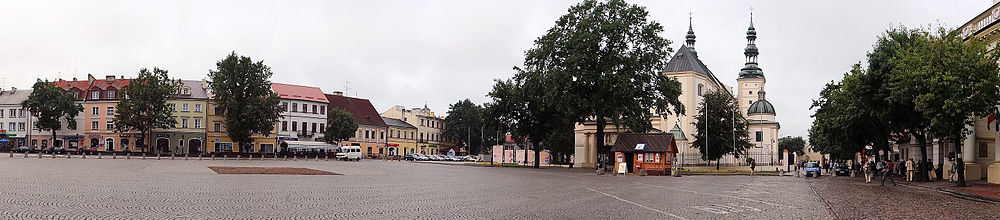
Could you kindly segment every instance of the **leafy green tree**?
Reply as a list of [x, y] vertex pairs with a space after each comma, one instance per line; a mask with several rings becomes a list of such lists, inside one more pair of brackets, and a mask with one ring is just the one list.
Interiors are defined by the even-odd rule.
[[468, 98], [450, 105], [445, 121], [446, 126], [443, 132], [443, 136], [455, 140], [462, 140], [469, 151], [470, 155], [481, 152], [480, 146], [483, 146], [484, 141], [485, 129], [483, 122], [484, 108], [472, 102]]
[[860, 64], [854, 64], [850, 72], [846, 73], [841, 83], [828, 83], [820, 93], [820, 98], [814, 101], [811, 109], [815, 109], [813, 124], [809, 131], [809, 141], [815, 151], [831, 155], [831, 157], [844, 159], [853, 158], [855, 154], [863, 151], [866, 146], [872, 146], [876, 150], [889, 148], [889, 125], [887, 119], [888, 109], [883, 102], [886, 97], [883, 86], [885, 76], [863, 70]]
[[216, 64], [216, 70], [211, 70], [208, 76], [211, 80], [208, 84], [214, 95], [212, 100], [225, 118], [225, 126], [230, 138], [241, 145], [252, 141], [251, 135], [257, 133], [269, 136], [273, 130], [280, 114], [283, 110], [279, 104], [279, 96], [270, 89], [271, 83], [269, 79], [273, 74], [268, 67], [261, 61], [255, 62], [248, 57], [240, 56], [234, 52]]
[[347, 140], [355, 136], [358, 126], [354, 119], [353, 115], [349, 112], [340, 108], [329, 108], [327, 116], [327, 127], [323, 134], [326, 142], [340, 146], [342, 141]]
[[785, 149], [789, 151], [797, 155], [801, 155], [805, 154], [804, 149], [806, 145], [806, 141], [800, 136], [798, 137], [783, 137], [778, 139], [778, 144], [779, 152], [782, 152], [782, 156]]
[[21, 102], [21, 106], [30, 112], [31, 116], [37, 118], [34, 123], [34, 127], [42, 131], [47, 130], [51, 132], [52, 140], [56, 140], [56, 131], [62, 129], [62, 122], [59, 120], [65, 120], [67, 124], [67, 128], [71, 130], [76, 129], [77, 124], [75, 118], [83, 109], [82, 105], [75, 102], [76, 98], [73, 93], [65, 93], [51, 82], [38, 80], [33, 86], [33, 90], [27, 99]]
[[[154, 67], [153, 71], [144, 68], [140, 70], [138, 77], [130, 81], [128, 86], [124, 88], [122, 94], [128, 97], [118, 102], [114, 123], [117, 130], [122, 132], [132, 130], [139, 131], [146, 140], [141, 143], [149, 143], [150, 134], [152, 129], [163, 128], [168, 128], [177, 123], [170, 110], [167, 104], [168, 97], [175, 95], [180, 86], [181, 81], [169, 79], [168, 71]], [[143, 146], [136, 146], [144, 150], [148, 150]]]
[[535, 151], [535, 169], [540, 166], [540, 153], [549, 143], [547, 138], [553, 136], [553, 132], [558, 132], [558, 128], [568, 125], [572, 125], [571, 116], [565, 111], [558, 111], [558, 106], [563, 105], [565, 101], [558, 99], [557, 91], [547, 91], [543, 90], [546, 81], [551, 80], [541, 77], [536, 73], [529, 73], [519, 69], [519, 73], [511, 80], [497, 82], [489, 96], [493, 98], [493, 102], [487, 111], [491, 113], [493, 120], [498, 120], [496, 124], [500, 124], [511, 130], [515, 140], [519, 145], [525, 146], [523, 142], [526, 138], [530, 142]]
[[692, 142], [692, 147], [698, 148], [702, 156], [701, 158], [707, 161], [716, 160], [718, 170], [720, 166], [717, 160], [725, 155], [730, 154], [737, 158], [745, 154], [747, 149], [751, 147], [748, 136], [747, 125], [747, 121], [739, 110], [735, 98], [728, 94], [718, 91], [712, 91], [705, 94], [702, 102], [698, 108], [698, 113], [695, 118], [696, 133]]
[[[957, 31], [940, 28], [936, 31], [918, 30], [912, 47], [903, 48], [891, 61], [896, 67], [889, 84], [894, 99], [911, 100], [928, 124], [927, 131], [938, 137], [948, 137], [954, 141], [955, 151], [965, 155], [972, 152], [961, 152], [962, 140], [972, 132], [969, 128], [974, 125], [975, 118], [987, 116], [996, 112], [996, 106], [1000, 104], [1000, 68], [997, 64], [1000, 54], [990, 52], [986, 42], [975, 39], [967, 41], [957, 35]], [[960, 186], [964, 186], [964, 163], [960, 162], [958, 168]], [[926, 173], [923, 169], [920, 174], [926, 179]]]
[[664, 28], [657, 22], [648, 20], [648, 13], [644, 7], [629, 4], [621, 0], [602, 2], [588, 0], [569, 8], [569, 13], [560, 17], [552, 28], [536, 40], [534, 47], [527, 51], [523, 68], [516, 68], [515, 80], [504, 86], [519, 89], [522, 99], [513, 103], [522, 103], [515, 108], [501, 108], [510, 111], [522, 111], [504, 119], [532, 120], [536, 121], [518, 123], [513, 127], [533, 142], [541, 142], [552, 130], [550, 126], [561, 127], [562, 123], [539, 123], [545, 120], [555, 119], [581, 123], [596, 121], [597, 143], [604, 143], [605, 127], [609, 121], [617, 125], [623, 125], [633, 132], [645, 132], [653, 128], [648, 119], [655, 113], [668, 114], [671, 106], [676, 113], [683, 112], [683, 106], [677, 98], [680, 94], [680, 83], [659, 73], [659, 69], [664, 65], [672, 50], [668, 46], [670, 42], [660, 36]]

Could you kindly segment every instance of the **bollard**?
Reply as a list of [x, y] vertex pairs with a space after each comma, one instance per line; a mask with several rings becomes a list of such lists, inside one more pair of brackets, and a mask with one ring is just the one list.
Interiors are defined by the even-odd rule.
[[202, 160], [202, 154], [198, 154], [198, 159], [199, 161]]
[[130, 159], [130, 157], [131, 153], [126, 153], [126, 159]]
[[39, 159], [42, 158], [42, 152], [38, 152], [38, 157]]
[[23, 156], [24, 154], [24, 158], [28, 158], [28, 152], [24, 152]]
[[86, 152], [82, 152], [81, 154], [81, 158], [84, 159], [86, 159]]
[[226, 154], [224, 154], [223, 160], [227, 160], [228, 159], [228, 155]]
[[98, 159], [102, 159], [102, 153], [98, 153]]
[[55, 151], [51, 151], [50, 154], [51, 158], [53, 159], [57, 158], [56, 157]]
[[156, 158], [158, 160], [160, 160], [160, 155], [161, 157], [160, 153], [157, 153]]
[[215, 160], [215, 156], [213, 153], [211, 156], [211, 160]]
[[325, 157], [325, 161], [329, 161], [329, 157], [327, 154]]
[[320, 159], [318, 155], [317, 155], [315, 159], [316, 161], [320, 161]]
[[69, 159], [71, 158], [71, 156], [69, 152], [66, 152], [66, 158]]
[[186, 161], [190, 159], [188, 159], [189, 157], [188, 153], [187, 155], [186, 153], [184, 159]]
[[10, 151], [9, 154], [10, 156], [8, 157], [13, 158], [13, 151]]
[[112, 159], [116, 159], [116, 153], [113, 153], [112, 155]]
[[283, 158], [286, 162], [287, 160], [287, 155], [284, 155]]
[[141, 159], [144, 160], [146, 159], [146, 153], [143, 153]]
[[238, 154], [236, 159], [237, 161], [240, 160], [241, 156], [242, 155]]
[[169, 154], [171, 155], [170, 159], [173, 160], [175, 159], [175, 154], [173, 153]]

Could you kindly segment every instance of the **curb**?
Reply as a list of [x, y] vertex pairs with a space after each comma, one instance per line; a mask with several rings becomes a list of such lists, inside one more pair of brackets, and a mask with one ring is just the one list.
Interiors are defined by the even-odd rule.
[[1000, 198], [996, 198], [978, 195], [954, 190], [945, 188], [937, 188], [933, 187], [923, 186], [908, 184], [899, 184], [903, 186], [931, 190], [958, 198], [973, 201], [989, 203], [994, 204], [1000, 204]]

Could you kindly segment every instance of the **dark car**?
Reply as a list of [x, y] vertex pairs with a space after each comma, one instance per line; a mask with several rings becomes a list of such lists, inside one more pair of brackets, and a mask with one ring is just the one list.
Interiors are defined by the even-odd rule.
[[844, 163], [839, 162], [831, 164], [833, 165], [834, 173], [837, 176], [846, 176], [850, 175], [850, 171], [845, 163]]
[[15, 152], [24, 153], [30, 153], [32, 150], [32, 148], [27, 146], [19, 146], [15, 151]]
[[412, 161], [415, 160], [415, 156], [412, 154], [408, 154], [404, 156], [404, 160]]

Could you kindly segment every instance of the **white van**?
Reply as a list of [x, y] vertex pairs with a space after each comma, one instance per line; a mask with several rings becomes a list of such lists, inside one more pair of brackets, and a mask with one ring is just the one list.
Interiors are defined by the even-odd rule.
[[340, 151], [336, 154], [337, 159], [339, 159], [347, 161], [353, 160], [358, 161], [360, 161], [363, 155], [362, 154], [360, 146], [341, 146]]

